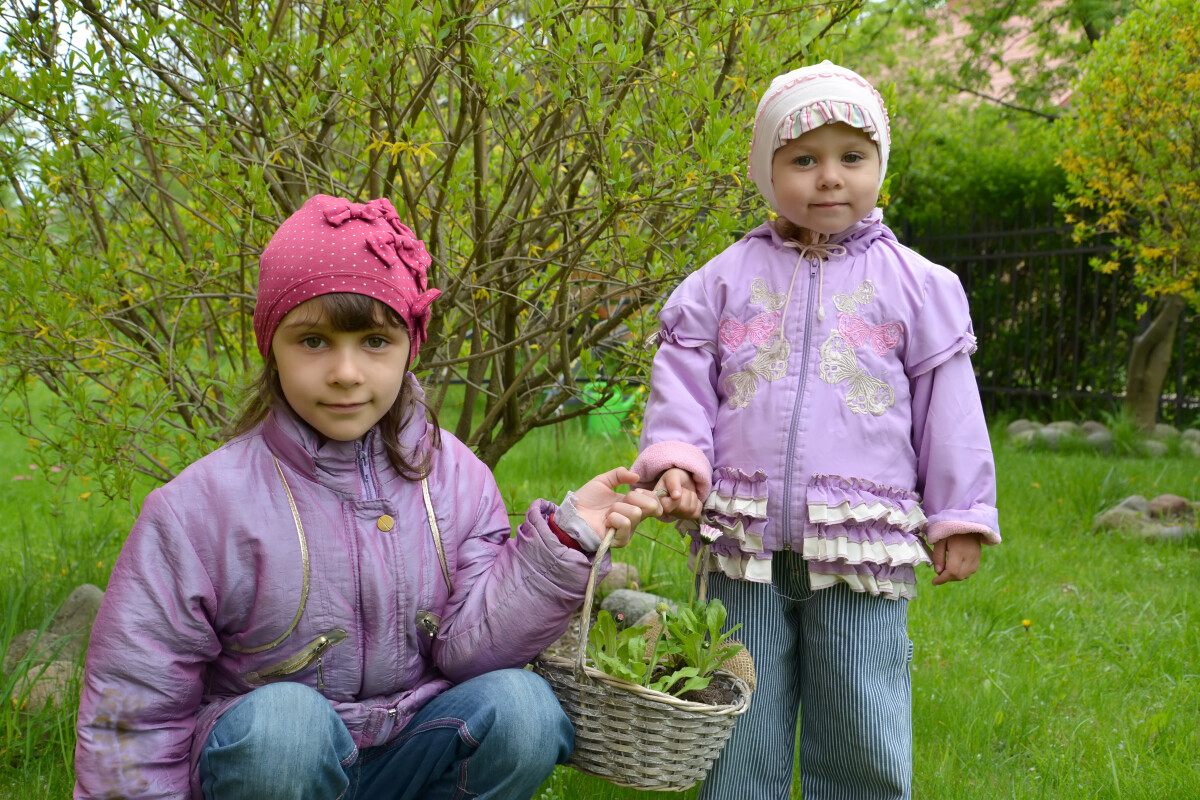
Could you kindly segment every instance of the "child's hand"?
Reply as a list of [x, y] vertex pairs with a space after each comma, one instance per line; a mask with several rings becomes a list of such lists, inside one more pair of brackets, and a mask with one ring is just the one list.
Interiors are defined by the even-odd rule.
[[656, 485], [656, 491], [661, 495], [665, 490], [665, 494], [661, 498], [661, 503], [664, 513], [679, 519], [698, 519], [703, 506], [696, 491], [696, 485], [690, 473], [680, 468], [670, 468], [662, 473]]
[[982, 543], [980, 534], [971, 532], [953, 535], [939, 541], [934, 545], [933, 562], [936, 575], [932, 582], [935, 586], [954, 581], [965, 580], [977, 571], [980, 562]]
[[664, 513], [663, 506], [654, 492], [643, 489], [633, 489], [623, 495], [613, 491], [617, 486], [638, 483], [639, 476], [626, 468], [620, 467], [592, 479], [575, 493], [575, 510], [602, 539], [609, 527], [616, 531], [612, 547], [623, 547], [628, 543], [634, 530], [640, 521], [648, 517], [657, 517]]

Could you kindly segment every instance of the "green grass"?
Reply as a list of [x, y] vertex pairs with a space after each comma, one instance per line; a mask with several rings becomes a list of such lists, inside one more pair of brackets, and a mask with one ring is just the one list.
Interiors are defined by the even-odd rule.
[[[1131, 494], [1173, 493], [1200, 500], [1200, 461], [1174, 456], [1161, 459], [1020, 451], [1001, 443], [996, 451], [1004, 545], [986, 550], [981, 572], [967, 582], [933, 589], [925, 572], [919, 599], [910, 606], [910, 633], [917, 646], [913, 667], [916, 798], [1050, 798], [1057, 799], [1200, 797], [1200, 536], [1181, 542], [1144, 542], [1119, 534], [1090, 532], [1092, 516]], [[8, 429], [0, 432], [0, 593], [5, 605], [0, 645], [26, 628], [43, 626], [74, 586], [87, 580], [102, 586], [133, 515], [130, 508], [79, 498], [88, 488], [77, 476], [60, 493], [34, 469], [24, 439]], [[537, 496], [556, 499], [594, 474], [631, 461], [637, 447], [629, 437], [588, 437], [576, 424], [532, 434], [501, 462], [496, 478], [514, 514]], [[0, 708], [0, 797], [67, 797], [71, 786], [72, 708], [31, 714], [15, 712], [6, 697]], [[642, 528], [665, 545], [640, 537], [616, 556], [637, 566], [646, 587], [681, 600], [687, 593], [686, 565], [673, 529], [650, 522]], [[560, 768], [538, 793], [545, 799], [695, 797], [695, 790], [674, 796], [625, 790]], [[0, 686], [11, 687], [12, 676], [0, 676]], [[12, 481], [14, 475], [35, 475], [33, 480]]]

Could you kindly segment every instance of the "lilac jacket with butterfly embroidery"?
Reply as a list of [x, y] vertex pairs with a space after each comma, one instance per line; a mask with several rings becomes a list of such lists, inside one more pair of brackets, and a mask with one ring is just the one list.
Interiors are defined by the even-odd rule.
[[769, 225], [761, 225], [682, 282], [659, 313], [661, 328], [636, 470], [651, 485], [666, 467], [679, 466], [693, 473], [705, 505], [700, 524], [680, 523], [713, 541], [710, 569], [748, 580], [770, 581], [770, 553], [788, 549], [804, 552], [814, 590], [845, 582], [854, 589], [894, 598], [914, 596], [916, 564], [930, 561], [924, 544], [961, 532], [979, 531], [991, 545], [999, 542], [993, 457], [969, 355], [976, 349], [966, 297], [956, 276], [900, 244], [875, 212], [843, 234], [824, 265], [785, 243]]

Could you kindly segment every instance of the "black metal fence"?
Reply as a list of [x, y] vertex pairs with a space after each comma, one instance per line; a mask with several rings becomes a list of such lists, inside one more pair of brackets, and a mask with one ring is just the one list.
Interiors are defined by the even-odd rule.
[[[1122, 404], [1132, 337], [1150, 320], [1136, 316], [1140, 297], [1128, 269], [1104, 275], [1089, 263], [1112, 252], [1111, 245], [1081, 245], [1072, 240], [1072, 229], [1050, 210], [1042, 219], [1022, 220], [1022, 227], [1001, 226], [994, 218], [971, 216], [943, 221], [932, 230], [904, 230], [905, 242], [936, 263], [943, 264], [958, 274], [969, 298], [979, 349], [973, 358], [985, 406], [990, 413], [1007, 411], [1021, 416], [1082, 418], [1117, 412]], [[1182, 427], [1200, 421], [1200, 317], [1189, 307], [1180, 322], [1171, 369], [1160, 403], [1160, 420]]]

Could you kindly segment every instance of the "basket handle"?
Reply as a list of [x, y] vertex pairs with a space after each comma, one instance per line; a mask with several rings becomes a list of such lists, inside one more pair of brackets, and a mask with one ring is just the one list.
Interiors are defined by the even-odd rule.
[[[584, 601], [581, 608], [579, 626], [579, 646], [574, 668], [575, 679], [579, 683], [585, 683], [586, 652], [590, 625], [590, 621], [597, 579], [597, 570], [604, 556], [610, 549], [615, 537], [615, 529], [607, 528], [605, 535], [595, 553], [585, 592]], [[707, 576], [705, 572], [710, 546], [706, 541], [697, 556], [697, 573], [696, 578], [699, 603], [705, 603], [707, 590]]]
[[604, 555], [608, 552], [614, 540], [616, 531], [614, 528], [608, 528], [601, 542], [594, 555], [591, 569], [585, 591], [584, 601], [581, 610], [579, 628], [579, 646], [574, 670], [576, 682], [584, 683], [586, 678], [584, 669], [586, 657], [586, 647], [589, 633], [591, 613], [597, 580], [597, 571]]

